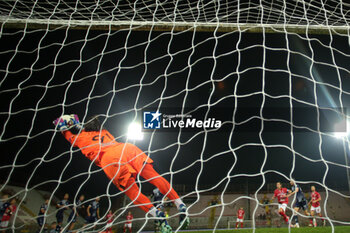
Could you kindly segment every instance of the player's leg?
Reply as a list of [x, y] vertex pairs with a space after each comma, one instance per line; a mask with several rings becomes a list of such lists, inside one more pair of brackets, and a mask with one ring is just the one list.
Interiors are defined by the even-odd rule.
[[289, 219], [289, 218], [285, 213], [285, 212], [287, 205], [285, 204], [280, 204], [279, 207], [279, 213], [283, 218], [286, 223], [288, 223]]
[[156, 209], [151, 202], [145, 195], [141, 193], [139, 188], [136, 183], [134, 177], [130, 177], [124, 189], [120, 186], [117, 186], [120, 190], [124, 192], [132, 201], [132, 202], [145, 212], [148, 213], [154, 217], [156, 217], [160, 218], [160, 227], [162, 232], [171, 232], [172, 230], [165, 218], [165, 216], [163, 212]]
[[43, 231], [44, 229], [44, 233], [47, 229], [46, 224], [45, 225], [45, 220], [44, 216], [39, 217], [37, 218], [37, 222], [39, 226], [39, 229], [38, 231], [39, 233], [44, 225]]
[[39, 224], [39, 229], [41, 229], [42, 225], [43, 227], [44, 217], [38, 217], [37, 220], [38, 226]]
[[327, 225], [326, 224], [325, 218], [322, 217], [321, 209], [320, 205], [318, 208], [317, 206], [316, 212], [321, 219], [323, 226]]
[[129, 224], [128, 229], [129, 227], [129, 232], [132, 233], [132, 224]]
[[123, 232], [126, 233], [127, 223], [125, 223], [123, 228]]
[[179, 211], [179, 212], [184, 213], [180, 215], [180, 226], [181, 224], [183, 228], [186, 228], [189, 224], [189, 220], [186, 214], [186, 210], [187, 210], [186, 206], [180, 198], [176, 191], [171, 187], [168, 181], [157, 173], [154, 169], [152, 164], [146, 163], [140, 172], [140, 176], [147, 180], [152, 184], [158, 188], [162, 194], [167, 196], [169, 199], [173, 201]]
[[58, 232], [59, 231], [60, 232], [62, 228], [63, 218], [63, 213], [62, 215], [60, 214], [61, 215], [56, 215], [57, 224], [56, 228]]
[[310, 214], [307, 209], [304, 209], [304, 213], [306, 216], [310, 216]]
[[304, 211], [304, 215], [305, 213], [306, 217], [307, 215], [311, 223], [312, 219], [311, 214], [308, 210], [308, 205], [307, 207], [306, 201], [303, 207], [302, 207]]
[[154, 223], [154, 231], [155, 233], [159, 231], [159, 226], [160, 224], [158, 220], [155, 220]]
[[72, 230], [73, 230], [75, 225], [75, 221], [73, 222], [71, 222], [68, 229], [71, 231]]
[[311, 214], [313, 218], [312, 226], [313, 225], [315, 227], [317, 227], [317, 219], [315, 217], [315, 212], [318, 216], [320, 212], [320, 207], [312, 207], [312, 210], [310, 210], [314, 213]]
[[326, 224], [325, 217], [324, 219], [321, 213], [320, 213], [318, 214], [321, 219], [323, 227], [324, 226], [326, 226]]
[[315, 216], [315, 211], [314, 207], [311, 207], [311, 209], [310, 213], [311, 217], [309, 226], [314, 226], [315, 219], [314, 214]]
[[[118, 189], [125, 193], [132, 201], [136, 205], [145, 212], [150, 214], [151, 216], [160, 218], [161, 226], [162, 232], [171, 232], [171, 228], [166, 221], [164, 213], [156, 209], [149, 199], [143, 194], [140, 191], [131, 172], [136, 172], [136, 170], [131, 166], [131, 162], [125, 165], [119, 166], [120, 162], [121, 162], [119, 158], [123, 152], [125, 156], [132, 153], [131, 149], [137, 146], [129, 146], [125, 147], [123, 146], [114, 147], [109, 150], [105, 152], [101, 160], [101, 165], [108, 178], [116, 185]], [[129, 160], [132, 161], [132, 159]]]
[[69, 228], [67, 229], [70, 231], [74, 229], [75, 224], [76, 220], [76, 216], [74, 212], [72, 211], [69, 216], [68, 219]]
[[304, 213], [306, 216], [310, 216], [311, 215], [309, 211], [308, 210], [308, 206], [306, 202], [305, 201], [302, 207], [303, 211], [304, 209]]
[[[151, 202], [145, 195], [141, 193], [137, 185], [133, 176], [130, 172], [129, 165], [119, 166], [119, 160], [116, 154], [121, 153], [116, 148], [116, 153], [111, 153], [112, 151], [105, 152], [102, 158], [101, 165], [105, 173], [110, 180], [116, 185], [118, 189], [124, 192], [132, 201], [136, 205], [145, 212], [148, 213], [151, 209], [155, 209], [150, 213], [152, 216], [156, 216], [156, 210]], [[121, 150], [121, 148], [118, 149]]]
[[[135, 181], [134, 177], [130, 177], [124, 189], [122, 188], [120, 188], [121, 191], [125, 191], [124, 192], [132, 201], [132, 202], [145, 212], [147, 213], [151, 211], [152, 209], [151, 215], [156, 216], [155, 211], [156, 211], [155, 208], [151, 202], [148, 197], [141, 193], [138, 186]], [[153, 213], [154, 211], [154, 215]]]
[[96, 222], [97, 220], [98, 219], [92, 216], [86, 216], [85, 223], [84, 222], [83, 226], [85, 229], [83, 230], [85, 231], [87, 229], [91, 230], [90, 229], [94, 230], [95, 229], [95, 225], [94, 224], [91, 228], [91, 226], [87, 228], [85, 228], [88, 224], [89, 225], [90, 225]]
[[168, 181], [157, 173], [154, 169], [152, 164], [153, 160], [152, 160], [140, 149], [136, 146], [132, 144], [125, 144], [124, 150], [123, 152], [127, 157], [130, 164], [137, 172], [142, 177], [148, 180], [152, 184], [158, 188], [163, 195], [166, 195], [169, 199], [173, 201], [178, 208], [182, 204], [184, 204], [179, 197], [177, 193], [170, 185]]
[[185, 206], [177, 193], [170, 185], [168, 181], [157, 173], [154, 169], [152, 164], [153, 160], [152, 160], [140, 149], [136, 146], [131, 144], [127, 144], [124, 148], [124, 152], [128, 158], [132, 167], [136, 170], [138, 174], [145, 179], [149, 180], [149, 182], [158, 188], [162, 194], [167, 196], [171, 200], [172, 200], [179, 210], [183, 206]]
[[297, 214], [299, 210], [299, 207], [295, 206], [294, 209], [294, 215], [292, 221], [294, 221], [295, 225], [295, 227], [299, 228], [298, 215]]
[[170, 200], [172, 200], [179, 210], [179, 206], [184, 204], [177, 193], [170, 185], [168, 181], [157, 173], [154, 169], [152, 164], [145, 164], [145, 165], [140, 174], [143, 178], [149, 180], [149, 182], [158, 188], [162, 194], [167, 196]]
[[237, 229], [239, 224], [239, 219], [237, 217], [236, 224], [235, 228]]
[[243, 218], [241, 221], [241, 228], [243, 228]]

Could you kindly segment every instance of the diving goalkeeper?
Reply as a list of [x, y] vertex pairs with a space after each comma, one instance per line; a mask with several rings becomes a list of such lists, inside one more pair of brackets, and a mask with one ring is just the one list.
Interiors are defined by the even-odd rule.
[[79, 134], [75, 134], [70, 131], [75, 126], [80, 126], [79, 120], [77, 115], [64, 115], [54, 121], [56, 128], [60, 130], [64, 136], [74, 147], [78, 147], [84, 155], [98, 166], [102, 168], [109, 179], [111, 179], [118, 189], [124, 192], [133, 202], [137, 206], [147, 213], [153, 216], [162, 218], [162, 232], [170, 232], [171, 228], [165, 219], [164, 213], [156, 209], [151, 202], [145, 195], [141, 193], [135, 181], [135, 179], [138, 174], [155, 186], [165, 195], [174, 202], [180, 213], [180, 224], [183, 228], [188, 226], [189, 220], [186, 214], [186, 207], [174, 189], [170, 186], [169, 182], [157, 173], [152, 166], [153, 160], [149, 158], [146, 154], [133, 144], [117, 142], [111, 134], [105, 129], [101, 125], [98, 117], [94, 117], [85, 124]]

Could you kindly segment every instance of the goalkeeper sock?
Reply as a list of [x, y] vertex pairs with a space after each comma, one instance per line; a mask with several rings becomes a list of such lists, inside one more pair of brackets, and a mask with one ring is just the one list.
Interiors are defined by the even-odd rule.
[[[149, 184], [150, 183], [158, 188], [162, 194], [167, 196], [169, 199], [174, 201], [175, 203], [175, 200], [179, 199], [179, 197], [175, 190], [170, 186], [169, 182], [156, 172], [151, 164], [146, 164], [143, 168], [140, 174], [145, 180], [149, 180]], [[184, 203], [177, 201], [177, 203], [182, 204]], [[176, 203], [175, 204], [178, 206]]]
[[147, 213], [148, 212], [152, 209], [155, 208], [149, 199], [142, 193], [141, 192], [135, 181], [134, 177], [130, 177], [126, 185], [125, 190], [121, 189], [120, 190], [125, 192], [126, 195], [132, 200], [133, 204], [138, 205], [138, 207]]
[[153, 207], [147, 212], [154, 217], [156, 217], [156, 213], [157, 209], [154, 207]]
[[179, 198], [174, 200], [174, 204], [175, 204], [178, 210], [180, 210], [184, 205], [185, 207], [185, 205], [181, 199]]

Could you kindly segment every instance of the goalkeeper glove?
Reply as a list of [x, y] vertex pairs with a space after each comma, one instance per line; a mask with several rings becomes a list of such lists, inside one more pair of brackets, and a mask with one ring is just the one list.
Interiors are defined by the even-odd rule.
[[80, 128], [81, 127], [79, 119], [77, 115], [76, 114], [72, 114], [70, 115], [64, 115], [60, 117], [53, 121], [53, 123], [57, 128], [59, 130], [63, 131], [67, 130], [73, 126]]

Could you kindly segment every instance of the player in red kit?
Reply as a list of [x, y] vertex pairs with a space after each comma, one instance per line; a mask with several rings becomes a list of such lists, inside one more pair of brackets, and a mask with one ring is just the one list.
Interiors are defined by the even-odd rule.
[[[135, 145], [128, 143], [123, 143], [117, 142], [110, 132], [103, 128], [99, 121], [98, 117], [94, 117], [81, 127], [77, 115], [71, 115], [65, 115], [55, 120], [54, 123], [57, 129], [61, 130], [64, 136], [74, 147], [78, 147], [84, 155], [98, 166], [101, 167], [109, 179], [114, 183], [117, 188], [125, 193], [132, 201], [136, 205], [141, 209], [152, 216], [160, 219], [161, 223], [162, 232], [165, 233], [171, 232], [171, 228], [168, 224], [162, 211], [157, 210], [151, 202], [145, 195], [141, 193], [139, 188], [135, 180], [138, 175], [146, 180], [158, 188], [162, 194], [167, 196], [176, 206], [180, 213], [180, 225], [186, 228], [189, 222], [187, 215], [187, 209], [175, 190], [170, 186], [169, 182], [155, 171], [153, 167], [153, 160], [149, 157]], [[74, 134], [69, 130], [74, 130], [75, 126], [79, 126], [78, 133]]]
[[131, 212], [132, 211], [129, 211], [127, 216], [126, 217], [126, 223], [124, 225], [123, 232], [125, 233], [128, 227], [130, 233], [132, 232], [132, 224], [133, 216]]
[[10, 205], [6, 208], [4, 213], [1, 219], [0, 228], [1, 226], [2, 232], [6, 232], [6, 228], [8, 228], [9, 224], [9, 222], [11, 218], [15, 213], [17, 208], [16, 203], [16, 199], [14, 198], [12, 198], [10, 202]]
[[106, 233], [112, 233], [112, 225], [114, 220], [114, 216], [111, 209], [110, 211], [109, 209], [107, 216], [106, 214], [107, 226]]
[[243, 228], [243, 222], [245, 213], [243, 207], [240, 207], [238, 211], [237, 212], [236, 228], [237, 229], [240, 222], [240, 227]]
[[283, 188], [280, 182], [277, 182], [276, 185], [277, 189], [274, 192], [274, 196], [272, 197], [272, 201], [273, 200], [277, 197], [279, 205], [278, 206], [278, 211], [279, 213], [283, 218], [286, 223], [288, 223], [289, 219], [289, 217], [285, 214], [287, 205], [289, 200], [288, 201], [287, 193], [288, 195], [288, 190], [287, 188]]
[[[319, 193], [316, 190], [315, 186], [311, 186], [311, 192], [312, 190], [311, 199], [311, 215], [313, 218], [314, 219], [310, 222], [311, 226], [317, 227], [317, 222], [315, 218], [314, 217], [316, 212], [319, 217], [322, 217], [321, 211], [320, 200], [321, 202], [321, 197]], [[323, 226], [325, 226], [326, 222], [324, 218], [321, 218], [323, 223]]]

